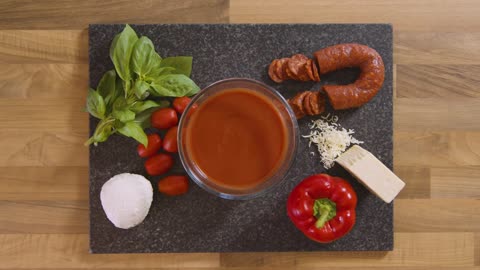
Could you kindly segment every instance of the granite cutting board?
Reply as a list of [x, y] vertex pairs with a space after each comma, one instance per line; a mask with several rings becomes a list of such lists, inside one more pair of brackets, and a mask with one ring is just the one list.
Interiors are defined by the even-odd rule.
[[[135, 140], [115, 135], [96, 147], [90, 146], [90, 247], [92, 253], [195, 252], [302, 251], [363, 250], [393, 250], [393, 204], [386, 204], [357, 183], [349, 174], [337, 166], [326, 172], [347, 178], [358, 194], [357, 221], [352, 231], [346, 236], [331, 244], [318, 244], [307, 239], [290, 221], [286, 214], [286, 200], [290, 190], [300, 181], [311, 174], [325, 172], [313, 146], [309, 148], [307, 139], [301, 139], [295, 163], [283, 182], [264, 196], [246, 201], [231, 201], [215, 197], [198, 187], [192, 181], [188, 194], [178, 197], [164, 197], [155, 192], [150, 212], [143, 223], [129, 230], [117, 229], [108, 220], [102, 209], [99, 196], [102, 185], [111, 177], [122, 172], [138, 173], [146, 176], [155, 188], [159, 177], [148, 177], [143, 166], [144, 160], [137, 156]], [[354, 42], [365, 44], [377, 50], [385, 62], [385, 81], [383, 87], [373, 100], [359, 109], [335, 112], [342, 126], [356, 130], [355, 137], [365, 142], [364, 146], [392, 169], [392, 29], [390, 25], [365, 24], [349, 25], [328, 24], [200, 25], [167, 25], [131, 25], [138, 34], [147, 36], [152, 40], [161, 56], [191, 55], [194, 59], [192, 77], [201, 88], [221, 79], [232, 77], [246, 77], [262, 81], [278, 90], [284, 97], [289, 98], [299, 91], [319, 88], [326, 83], [346, 84], [355, 80], [359, 70], [351, 69], [339, 71], [323, 76], [321, 83], [289, 82], [277, 85], [268, 78], [267, 67], [273, 59], [301, 53], [311, 56], [314, 51], [327, 46], [341, 43]], [[114, 35], [123, 29], [123, 25], [90, 25], [89, 31], [90, 86], [96, 86], [103, 73], [113, 68], [109, 56], [109, 47]], [[313, 118], [307, 117], [299, 121], [301, 134], [309, 134], [308, 124]], [[174, 172], [184, 172], [177, 156]], [[90, 118], [90, 136], [97, 122]]]

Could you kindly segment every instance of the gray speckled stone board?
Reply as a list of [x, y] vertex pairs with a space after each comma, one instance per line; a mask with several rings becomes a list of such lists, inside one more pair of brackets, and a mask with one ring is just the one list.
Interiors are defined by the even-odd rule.
[[[341, 168], [335, 166], [328, 173], [344, 177], [351, 182], [358, 195], [357, 220], [355, 227], [348, 235], [331, 244], [319, 244], [309, 240], [292, 224], [286, 214], [286, 200], [290, 190], [301, 180], [311, 174], [325, 172], [319, 161], [318, 154], [311, 155], [315, 147], [309, 147], [307, 139], [301, 139], [296, 163], [281, 184], [277, 186], [267, 195], [249, 201], [231, 201], [215, 197], [192, 183], [188, 194], [178, 197], [164, 197], [155, 192], [150, 212], [142, 224], [128, 230], [117, 229], [107, 219], [100, 202], [99, 196], [102, 185], [111, 177], [119, 173], [128, 172], [146, 175], [142, 159], [138, 157], [135, 150], [137, 143], [133, 140], [115, 135], [97, 147], [90, 147], [90, 245], [92, 253], [194, 252], [299, 251], [364, 250], [393, 250], [393, 205], [385, 203], [370, 193]], [[293, 25], [277, 24], [273, 25], [132, 25], [138, 34], [148, 36], [154, 43], [158, 52], [163, 56], [192, 55], [194, 60], [192, 77], [201, 88], [221, 79], [232, 77], [247, 77], [262, 81], [276, 89], [288, 99], [300, 90], [317, 89], [324, 83], [344, 84], [354, 81], [359, 71], [354, 69], [339, 71], [323, 76], [320, 83], [287, 82], [277, 85], [268, 78], [267, 67], [273, 59], [301, 53], [311, 56], [314, 51], [327, 46], [341, 43], [354, 42], [365, 44], [377, 50], [381, 55], [385, 64], [385, 83], [374, 99], [359, 109], [336, 112], [343, 127], [355, 129], [355, 137], [365, 142], [364, 146], [392, 169], [392, 29], [390, 25], [322, 25], [300, 24]], [[123, 25], [90, 25], [89, 33], [90, 85], [96, 86], [103, 73], [113, 67], [108, 55], [110, 44], [114, 35], [122, 30]], [[298, 122], [302, 134], [309, 133], [308, 124], [312, 118], [304, 118]], [[155, 188], [160, 177], [147, 177]], [[90, 134], [92, 134], [97, 121], [90, 118]], [[177, 156], [175, 172], [183, 172]]]

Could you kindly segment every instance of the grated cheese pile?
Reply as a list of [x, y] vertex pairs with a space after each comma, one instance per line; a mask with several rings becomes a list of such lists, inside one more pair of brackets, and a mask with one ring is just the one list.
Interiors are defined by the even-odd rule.
[[362, 142], [351, 136], [355, 131], [351, 129], [347, 130], [336, 123], [338, 121], [338, 117], [333, 115], [328, 114], [327, 116], [323, 116], [319, 119], [312, 121], [312, 124], [309, 126], [312, 130], [309, 135], [301, 136], [305, 138], [309, 138], [309, 147], [312, 143], [316, 144], [323, 165], [326, 169], [330, 169], [333, 165], [336, 158], [345, 151], [352, 144], [361, 144]]

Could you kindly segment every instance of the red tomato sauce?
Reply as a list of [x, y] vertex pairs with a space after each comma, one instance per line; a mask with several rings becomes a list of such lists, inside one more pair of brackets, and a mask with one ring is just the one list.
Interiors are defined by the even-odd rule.
[[251, 90], [245, 89], [229, 89], [213, 95], [203, 102], [192, 115], [186, 133], [186, 146], [191, 155], [192, 159], [204, 174], [215, 184], [232, 189], [248, 189], [258, 185], [267, 180], [278, 169], [285, 157], [287, 147], [286, 142], [286, 125], [280, 113], [271, 100]]

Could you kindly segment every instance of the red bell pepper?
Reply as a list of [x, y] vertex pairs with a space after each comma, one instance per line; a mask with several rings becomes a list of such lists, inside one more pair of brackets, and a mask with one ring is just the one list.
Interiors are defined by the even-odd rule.
[[357, 196], [351, 185], [345, 179], [324, 174], [316, 174], [305, 179], [293, 189], [289, 196], [287, 203], [287, 211], [288, 215], [296, 227], [302, 231], [307, 237], [314, 241], [325, 243], [331, 242], [340, 238], [347, 234], [353, 227], [355, 223], [356, 215], [355, 209], [357, 204]]

